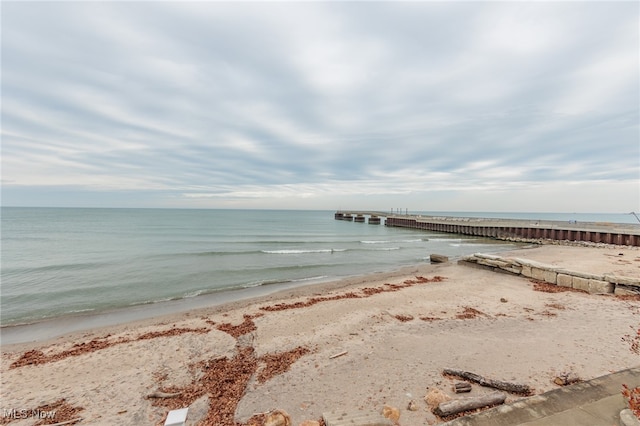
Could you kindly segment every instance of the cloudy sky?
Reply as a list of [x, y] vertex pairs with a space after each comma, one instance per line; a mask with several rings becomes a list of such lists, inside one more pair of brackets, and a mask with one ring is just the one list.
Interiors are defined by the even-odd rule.
[[2, 205], [57, 206], [263, 208], [335, 209], [339, 208], [484, 211], [619, 212], [640, 211], [639, 2], [395, 2], [232, 3], [220, 2], [2, 2]]

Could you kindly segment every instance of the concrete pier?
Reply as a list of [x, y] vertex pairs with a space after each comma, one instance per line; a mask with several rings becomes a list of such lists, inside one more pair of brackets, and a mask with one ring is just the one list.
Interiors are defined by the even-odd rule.
[[441, 232], [501, 239], [543, 239], [576, 241], [633, 246], [640, 246], [640, 224], [631, 224], [596, 222], [571, 222], [483, 218], [407, 215], [391, 214], [379, 211], [339, 211], [334, 215], [337, 220], [353, 220], [353, 215], [359, 216], [370, 216], [369, 224], [372, 217], [386, 217], [385, 226], [401, 227]]

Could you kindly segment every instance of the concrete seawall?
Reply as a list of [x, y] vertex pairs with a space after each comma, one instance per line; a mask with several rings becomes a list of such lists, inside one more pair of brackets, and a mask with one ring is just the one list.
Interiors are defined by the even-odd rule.
[[617, 295], [640, 295], [640, 277], [629, 277], [610, 274], [593, 274], [565, 269], [524, 259], [503, 257], [496, 255], [477, 253], [470, 256], [465, 257], [459, 261], [460, 264], [490, 269], [497, 272], [503, 272], [518, 275], [551, 284], [585, 291], [591, 293], [613, 293]]

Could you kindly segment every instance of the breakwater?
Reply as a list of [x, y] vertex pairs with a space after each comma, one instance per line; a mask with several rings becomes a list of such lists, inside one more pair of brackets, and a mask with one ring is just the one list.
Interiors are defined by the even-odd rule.
[[610, 273], [598, 274], [580, 272], [519, 258], [510, 258], [489, 254], [478, 253], [463, 257], [458, 263], [473, 266], [477, 266], [493, 270], [497, 272], [505, 272], [529, 278], [550, 284], [577, 289], [591, 293], [614, 293], [618, 295], [640, 295], [640, 277], [627, 277]]
[[504, 240], [514, 239], [533, 240], [546, 239], [551, 240], [584, 242], [633, 246], [640, 246], [640, 225], [603, 222], [591, 222], [536, 220], [502, 219], [440, 216], [430, 216], [387, 213], [379, 211], [352, 211], [342, 210], [335, 213], [335, 220], [352, 220], [356, 217], [358, 222], [364, 222], [366, 215], [379, 221], [381, 217], [385, 217], [384, 226], [408, 228], [475, 236], [479, 236]]

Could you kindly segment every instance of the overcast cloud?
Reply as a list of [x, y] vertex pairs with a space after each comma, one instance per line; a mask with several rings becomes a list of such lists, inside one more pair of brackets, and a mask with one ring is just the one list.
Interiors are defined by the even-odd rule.
[[488, 3], [480, 2], [340, 3], [2, 2], [2, 200], [4, 205], [154, 207], [347, 208], [484, 211], [630, 212], [640, 210], [639, 2], [546, 2]]

